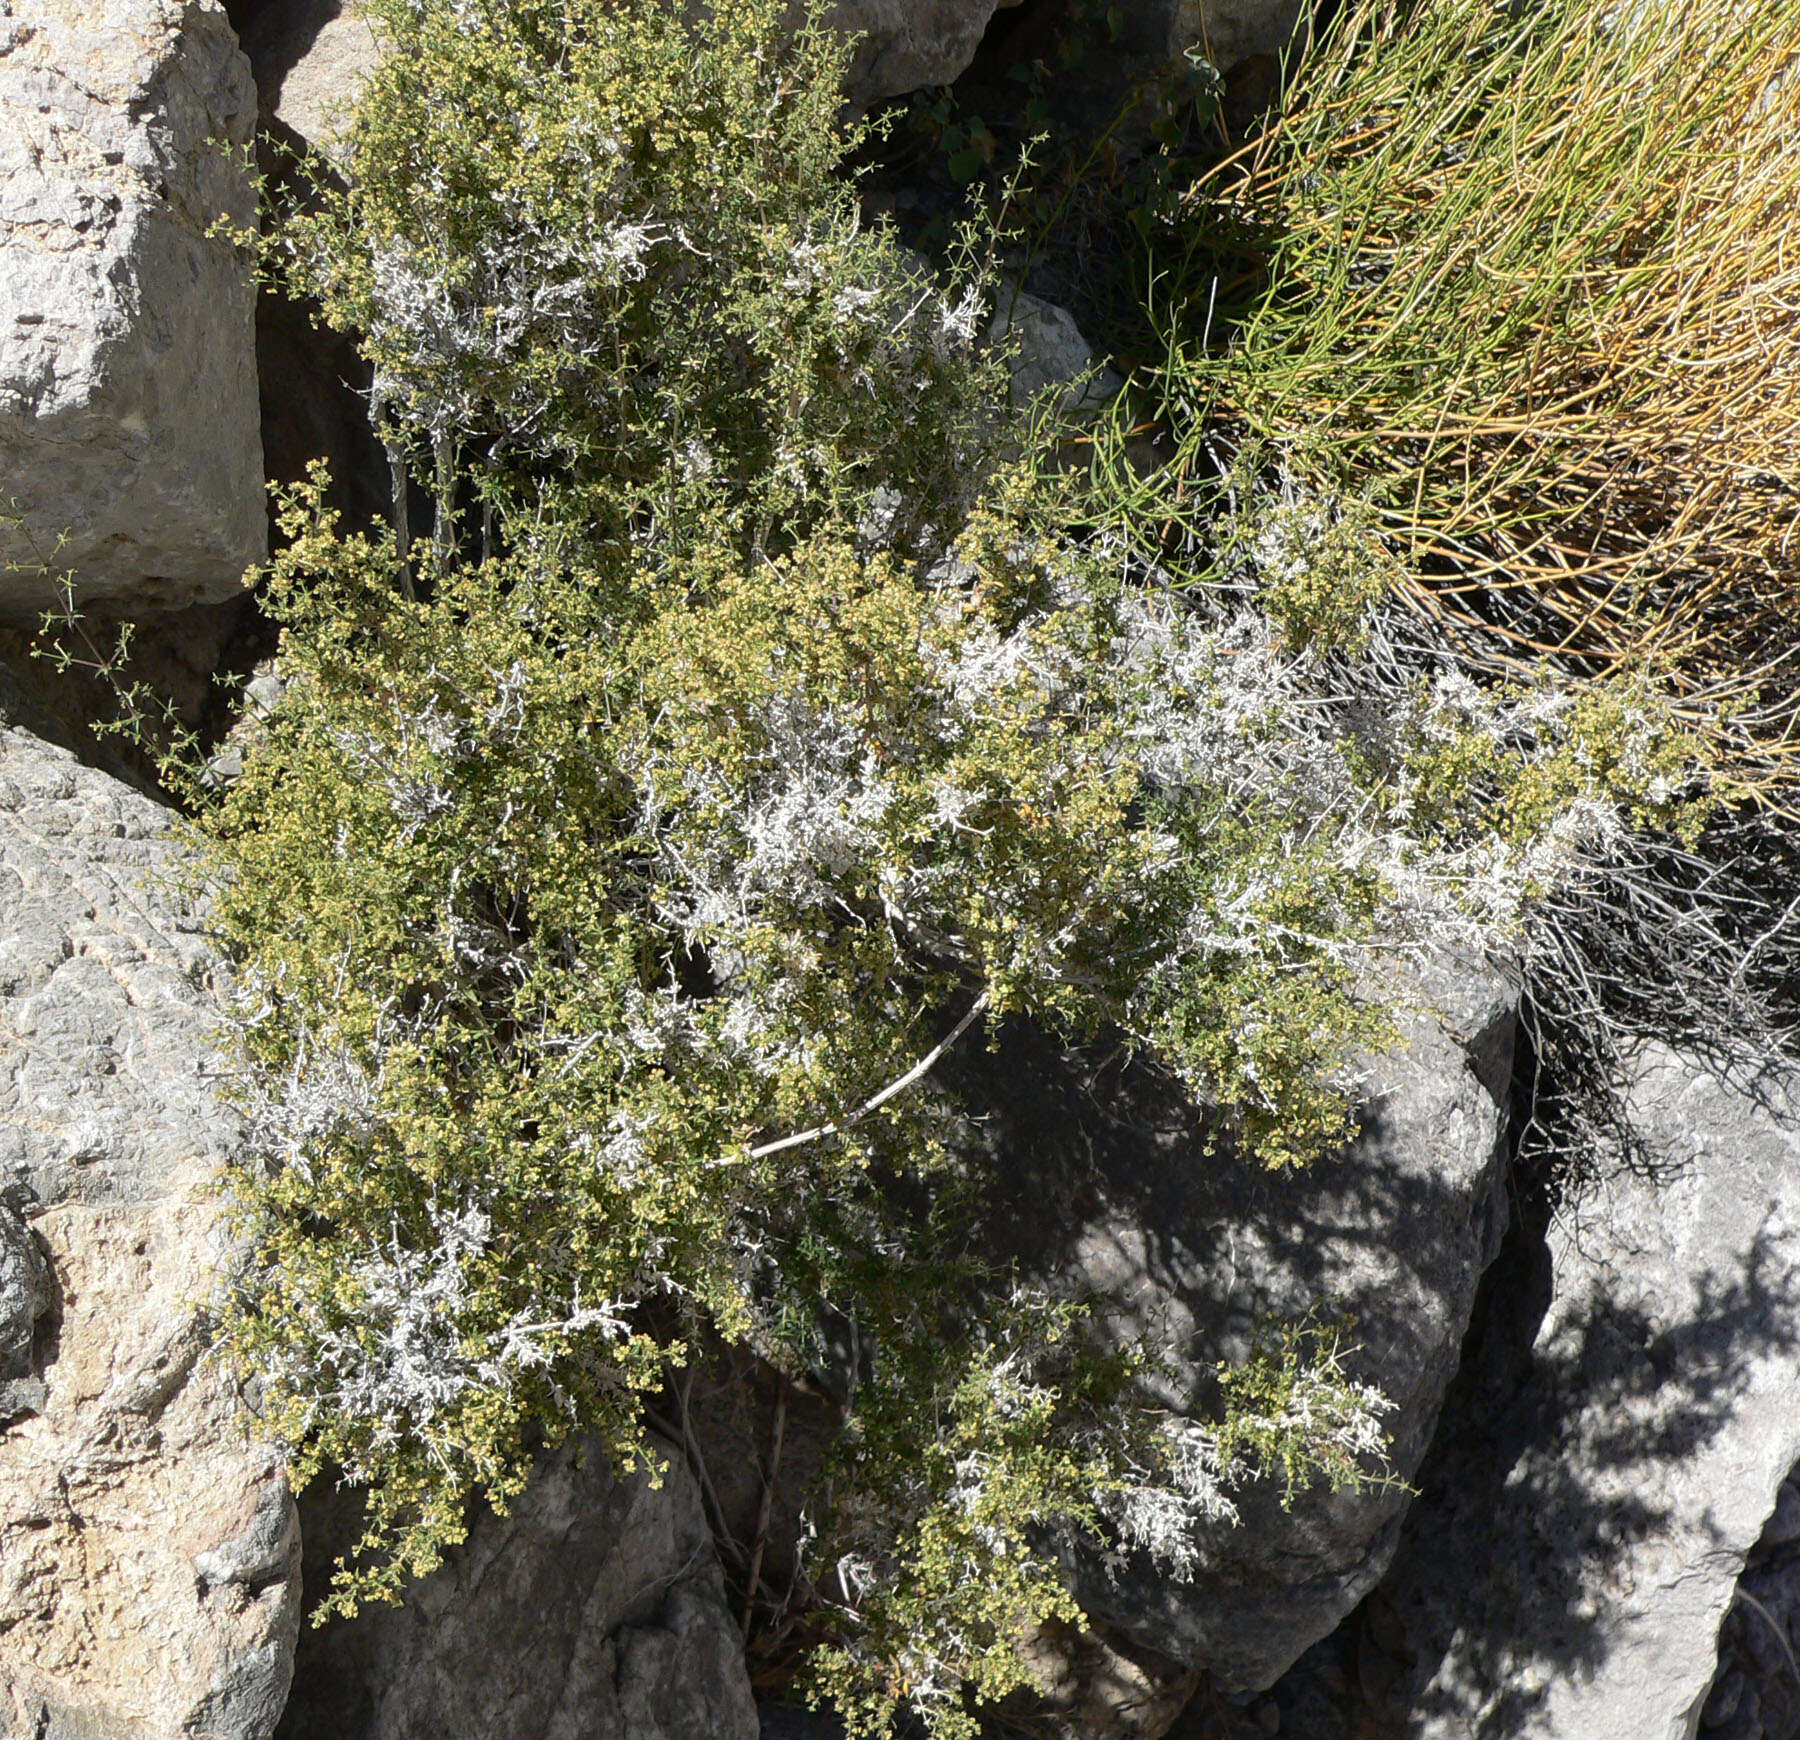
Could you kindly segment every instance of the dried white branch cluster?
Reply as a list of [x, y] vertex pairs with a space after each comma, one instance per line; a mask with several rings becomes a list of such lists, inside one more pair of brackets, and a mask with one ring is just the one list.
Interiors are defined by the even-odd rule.
[[603, 356], [611, 341], [618, 292], [645, 279], [655, 249], [678, 249], [686, 243], [682, 231], [646, 218], [598, 210], [577, 231], [549, 231], [523, 203], [504, 215], [505, 232], [475, 254], [410, 238], [392, 237], [375, 250], [372, 260], [374, 320], [369, 333], [369, 353], [379, 359], [372, 384], [375, 403], [432, 407], [432, 422], [440, 431], [461, 433], [489, 427], [498, 408], [516, 439], [529, 439], [556, 398], [561, 383], [523, 378], [518, 366], [534, 348], [552, 348], [574, 363]]
[[[377, 1127], [381, 1113], [378, 1084], [355, 1053], [341, 1041], [303, 1043], [283, 1077], [272, 1080], [257, 1074], [250, 1078], [244, 1098], [247, 1117], [246, 1145], [268, 1173], [290, 1168], [310, 1178], [312, 1156], [323, 1147], [348, 1140], [352, 1145], [366, 1140]], [[238, 1019], [252, 1026], [270, 1010], [247, 986], [240, 995]]]
[[1228, 1491], [1236, 1472], [1221, 1455], [1217, 1433], [1190, 1422], [1171, 1422], [1167, 1429], [1171, 1444], [1166, 1468], [1125, 1489], [1101, 1495], [1102, 1506], [1124, 1550], [1146, 1552], [1157, 1565], [1179, 1580], [1190, 1579], [1203, 1565], [1202, 1529], [1209, 1525], [1235, 1523], [1238, 1513]]
[[1237, 1406], [1225, 1429], [1185, 1419], [1170, 1419], [1164, 1426], [1169, 1442], [1166, 1460], [1153, 1479], [1097, 1495], [1124, 1549], [1143, 1551], [1163, 1570], [1181, 1580], [1192, 1578], [1205, 1564], [1207, 1542], [1215, 1526], [1236, 1523], [1238, 1513], [1229, 1491], [1253, 1473], [1273, 1471], [1292, 1452], [1298, 1468], [1346, 1481], [1363, 1478], [1380, 1466], [1388, 1444], [1382, 1421], [1396, 1406], [1384, 1393], [1345, 1374], [1334, 1345], [1284, 1374], [1267, 1406]]
[[[405, 1440], [432, 1445], [442, 1430], [440, 1422], [471, 1390], [508, 1390], [521, 1372], [548, 1367], [575, 1337], [614, 1339], [630, 1334], [629, 1303], [614, 1299], [584, 1306], [576, 1296], [561, 1316], [519, 1311], [491, 1334], [472, 1338], [470, 1268], [488, 1253], [493, 1223], [484, 1208], [472, 1200], [455, 1209], [433, 1203], [429, 1211], [434, 1243], [426, 1249], [404, 1241], [397, 1225], [386, 1242], [352, 1265], [347, 1278], [357, 1300], [352, 1310], [327, 1317], [319, 1306], [303, 1371], [285, 1371], [278, 1355], [267, 1374], [277, 1382], [295, 1382], [315, 1398], [314, 1407], [366, 1422], [370, 1458]], [[375, 1470], [370, 1466], [345, 1468], [348, 1479], [365, 1481]]]

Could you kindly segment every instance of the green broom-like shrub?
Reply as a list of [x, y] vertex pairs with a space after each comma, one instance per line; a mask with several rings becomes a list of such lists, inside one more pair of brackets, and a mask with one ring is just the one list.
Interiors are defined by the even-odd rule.
[[1554, 666], [1574, 676], [1654, 670], [1756, 784], [1781, 784], [1796, 741], [1796, 530], [1800, 492], [1800, 269], [1791, 244], [1800, 170], [1800, 12], [1786, 0], [1654, 0], [1608, 7], [1583, 0], [1357, 0], [1289, 62], [1280, 115], [1258, 139], [1196, 182], [1175, 225], [1160, 389], [1197, 475], [1220, 438], [1275, 446], [1312, 489], [1345, 489], [1375, 505], [1406, 597], [1471, 668], [1510, 678]]

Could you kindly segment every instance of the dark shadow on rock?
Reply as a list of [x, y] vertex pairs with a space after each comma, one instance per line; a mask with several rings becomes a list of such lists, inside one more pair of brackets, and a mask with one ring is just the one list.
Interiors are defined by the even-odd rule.
[[[341, 515], [345, 531], [355, 533], [391, 518], [392, 488], [388, 459], [375, 435], [369, 417], [370, 368], [352, 337], [324, 326], [311, 308], [276, 285], [262, 285], [255, 312], [264, 468], [271, 485], [292, 485], [304, 480], [313, 461], [324, 460], [332, 482], [327, 504]], [[307, 190], [300, 164], [307, 143], [287, 125], [266, 111], [259, 140], [259, 165], [264, 176], [266, 207], [279, 212], [303, 199]], [[279, 546], [271, 501], [271, 547]], [[307, 44], [297, 43], [296, 59]]]
[[[1659, 1225], [1710, 1231], [1720, 1218], [1702, 1160], [1665, 1154], [1653, 1178], [1620, 1178], [1614, 1195], [1558, 1207], [1527, 1198], [1490, 1276], [1391, 1568], [1382, 1584], [1336, 1634], [1317, 1645], [1275, 1689], [1283, 1733], [1319, 1740], [1500, 1740], [1528, 1733], [1674, 1733], [1698, 1710], [1713, 1633], [1730, 1592], [1730, 1567], [1757, 1534], [1746, 1522], [1773, 1492], [1787, 1458], [1765, 1422], [1791, 1412], [1791, 1369], [1800, 1365], [1800, 1297], [1778, 1174], [1764, 1178], [1775, 1189], [1746, 1203], [1743, 1178], [1726, 1174], [1726, 1194], [1755, 1229], [1739, 1248], [1649, 1237]], [[1618, 1678], [1646, 1688], [1642, 1705], [1607, 1703], [1604, 1688]], [[1660, 1272], [1680, 1265], [1690, 1273], [1687, 1297]], [[1193, 1725], [1194, 1740], [1229, 1731]]]
[[265, 117], [272, 111], [284, 80], [312, 47], [325, 27], [338, 18], [345, 0], [227, 0], [227, 12], [251, 63]]
[[1075, 1575], [1081, 1600], [1110, 1635], [1176, 1662], [1204, 1663], [1236, 1694], [1268, 1685], [1311, 1641], [1329, 1631], [1383, 1573], [1408, 1503], [1406, 1488], [1431, 1435], [1443, 1389], [1454, 1370], [1478, 1278], [1496, 1250], [1505, 1223], [1498, 1097], [1510, 1064], [1511, 1001], [1498, 994], [1454, 1037], [1424, 1017], [1363, 1110], [1355, 1142], [1299, 1175], [1274, 1173], [1236, 1151], [1168, 1078], [1117, 1055], [1065, 1052], [1046, 1036], [1011, 1023], [992, 1050], [963, 1052], [945, 1070], [992, 1158], [982, 1221], [991, 1256], [1064, 1291], [1091, 1293], [1102, 1334], [1166, 1359], [1152, 1390], [1171, 1408], [1201, 1419], [1216, 1416], [1218, 1363], [1243, 1359], [1268, 1324], [1293, 1323], [1319, 1311], [1348, 1322], [1346, 1370], [1378, 1386], [1394, 1401], [1391, 1467], [1400, 1479], [1347, 1492], [1305, 1491], [1288, 1503], [1269, 1481], [1238, 1489], [1239, 1524], [1206, 1531], [1198, 1575], [1182, 1583], [1140, 1557], [1084, 1560]]
[[[127, 711], [119, 689], [91, 666], [114, 655], [122, 632], [129, 630], [129, 655], [116, 672], [120, 684], [147, 689], [153, 709], [168, 704], [180, 728], [193, 732], [203, 749], [217, 745], [236, 717], [236, 685], [220, 679], [248, 677], [256, 663], [274, 650], [271, 630], [248, 591], [234, 600], [127, 618], [101, 608], [88, 610], [76, 628], [26, 629], [0, 625], [0, 719], [23, 728], [161, 802], [171, 801], [158, 779], [157, 752], [170, 739], [154, 718], [142, 738], [109, 728]], [[76, 661], [68, 670], [58, 670], [52, 652], [60, 644]]]
[[844, 1740], [846, 1731], [842, 1722], [835, 1714], [810, 1710], [804, 1707], [773, 1702], [759, 1703], [760, 1740]]
[[352, 533], [387, 523], [392, 508], [387, 459], [373, 433], [368, 414], [369, 367], [350, 338], [316, 324], [306, 307], [273, 287], [263, 287], [257, 303], [257, 344], [266, 473], [271, 484], [294, 484], [304, 479], [313, 461], [325, 460], [332, 480], [327, 504], [341, 514], [344, 530]]
[[320, 1474], [298, 1498], [302, 1546], [301, 1579], [307, 1611], [296, 1648], [294, 1681], [275, 1740], [351, 1740], [370, 1731], [375, 1712], [373, 1631], [314, 1626], [312, 1613], [330, 1589], [337, 1560], [359, 1536], [365, 1507], [365, 1490], [337, 1482], [330, 1470]]
[[[473, 1503], [466, 1541], [446, 1550], [440, 1569], [406, 1587], [400, 1607], [367, 1606], [353, 1618], [303, 1632], [296, 1654], [293, 1688], [275, 1740], [533, 1740], [560, 1733], [692, 1736], [692, 1740], [756, 1740], [757, 1719], [742, 1656], [742, 1637], [725, 1601], [711, 1540], [695, 1487], [664, 1445], [650, 1445], [665, 1465], [656, 1485], [647, 1473], [619, 1474], [595, 1442], [570, 1442], [540, 1455], [531, 1481], [502, 1514]], [[302, 1496], [303, 1578], [314, 1601], [329, 1587], [331, 1567], [359, 1535], [362, 1494], [322, 1480]]]
[[[759, 1684], [780, 1683], [794, 1664], [790, 1617], [799, 1552], [807, 1533], [804, 1510], [842, 1418], [838, 1404], [814, 1386], [799, 1386], [748, 1349], [727, 1344], [714, 1331], [689, 1325], [682, 1332], [691, 1349], [690, 1364], [675, 1372], [647, 1409], [652, 1425], [671, 1443], [680, 1446], [697, 1485], [719, 1554], [728, 1598], [735, 1615], [753, 1609], [749, 1637], [752, 1670]], [[749, 1588], [752, 1564], [757, 1578], [754, 1602]]]

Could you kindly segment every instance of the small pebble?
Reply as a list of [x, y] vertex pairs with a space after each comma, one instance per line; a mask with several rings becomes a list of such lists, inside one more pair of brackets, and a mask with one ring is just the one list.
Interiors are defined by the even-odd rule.
[[281, 701], [284, 687], [279, 677], [272, 674], [265, 674], [255, 678], [246, 685], [244, 695], [246, 706], [260, 714], [271, 714]]
[[243, 776], [244, 764], [242, 753], [235, 745], [229, 745], [207, 761], [205, 772], [205, 784], [214, 789], [222, 789]]

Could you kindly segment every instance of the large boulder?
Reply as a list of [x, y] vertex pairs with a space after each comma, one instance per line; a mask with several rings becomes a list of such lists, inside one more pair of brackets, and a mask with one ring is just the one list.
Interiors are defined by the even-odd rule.
[[[249, 0], [243, 29], [244, 45], [254, 65], [265, 125], [274, 124], [318, 148], [330, 151], [377, 50], [375, 39], [352, 0]], [[994, 11], [1020, 0], [835, 0], [829, 22], [857, 40], [844, 91], [852, 106], [863, 109], [923, 87], [952, 83], [970, 64]]]
[[[695, 1482], [674, 1452], [657, 1485], [645, 1474], [620, 1479], [600, 1453], [572, 1444], [544, 1458], [528, 1488], [504, 1516], [484, 1511], [441, 1569], [413, 1587], [401, 1608], [375, 1607], [307, 1634], [301, 1644], [292, 1697], [278, 1740], [757, 1740], [758, 1724], [738, 1627], [725, 1603], [720, 1573]], [[303, 1496], [307, 1582], [322, 1590], [335, 1558], [355, 1542], [360, 1511], [358, 1492], [321, 1486]]]
[[1153, 43], [1171, 63], [1191, 51], [1200, 53], [1224, 70], [1254, 58], [1278, 56], [1288, 47], [1308, 9], [1301, 0], [1150, 0], [1139, 9], [1154, 34]]
[[[1318, 1309], [1348, 1318], [1346, 1369], [1391, 1398], [1391, 1482], [1350, 1492], [1304, 1491], [1287, 1504], [1272, 1485], [1248, 1485], [1236, 1495], [1242, 1520], [1198, 1538], [1199, 1571], [1181, 1582], [1143, 1559], [1081, 1566], [1077, 1592], [1101, 1628], [1099, 1653], [1061, 1673], [1057, 1697], [1071, 1710], [1071, 1733], [1161, 1734], [1201, 1669], [1228, 1695], [1261, 1690], [1346, 1615], [1386, 1571], [1411, 1494], [1402, 1484], [1418, 1469], [1459, 1356], [1479, 1281], [1505, 1230], [1505, 1099], [1510, 1076], [1515, 990], [1485, 966], [1444, 962], [1379, 989], [1399, 1010], [1400, 1044], [1369, 1063], [1359, 1137], [1300, 1177], [1272, 1173], [1230, 1149], [1171, 1085], [1117, 1061], [1070, 1069], [1053, 1045], [1008, 1037], [993, 1054], [970, 1051], [954, 1064], [995, 1148], [1002, 1185], [990, 1220], [1004, 1252], [1026, 1271], [1097, 1299], [1102, 1328], [1160, 1362], [1159, 1399], [1177, 1413], [1209, 1417], [1218, 1362], [1243, 1358], [1266, 1325], [1297, 1322]], [[1113, 1684], [1130, 1718], [1095, 1708], [1094, 1685]]]
[[[1699, 1059], [1652, 1046], [1640, 1058], [1630, 1095], [1633, 1114], [1660, 1164], [1654, 1173], [1627, 1174], [1567, 1206], [1550, 1233], [1549, 1303], [1531, 1349], [1531, 1375], [1495, 1447], [1506, 1466], [1481, 1515], [1457, 1515], [1458, 1534], [1419, 1544], [1395, 1600], [1429, 1676], [1417, 1694], [1421, 1740], [1501, 1740], [1526, 1735], [1552, 1740], [1689, 1740], [1712, 1676], [1720, 1625], [1783, 1479], [1800, 1453], [1800, 1241], [1800, 1079], [1733, 1083]], [[1486, 1575], [1471, 1579], [1456, 1540], [1486, 1544]]]
[[[1106, 103], [1114, 103], [1127, 68], [1134, 78], [1178, 69], [1190, 51], [1225, 69], [1254, 58], [1278, 56], [1288, 45], [1304, 12], [1302, 0], [1130, 0], [1110, 11], [1105, 32], [1098, 34], [1076, 77], [1106, 89]], [[836, 0], [831, 17], [838, 28], [860, 36], [845, 89], [854, 106], [867, 107], [921, 88], [952, 83], [969, 68], [997, 13], [1019, 5], [1019, 0]], [[1023, 44], [1057, 17], [1052, 8], [1037, 7], [1021, 13], [1016, 28]]]
[[[1656, 1166], [1606, 1177], [1562, 1203], [1542, 1235], [1510, 1251], [1393, 1570], [1353, 1647], [1368, 1667], [1349, 1677], [1361, 1706], [1304, 1729], [1328, 1740], [1373, 1730], [1436, 1740], [1692, 1740], [1707, 1700], [1722, 1622], [1743, 1588], [1740, 1643], [1772, 1674], [1792, 1672], [1780, 1578], [1740, 1577], [1800, 1448], [1800, 1074], [1735, 1081], [1704, 1060], [1656, 1045], [1641, 1052], [1630, 1087], [1630, 1105]], [[1753, 1693], [1727, 1673], [1709, 1712], [1730, 1740], [1755, 1740], [1764, 1732]], [[1800, 1532], [1800, 1494], [1771, 1523], [1772, 1547]], [[1331, 1664], [1310, 1664], [1315, 1715]], [[1309, 1687], [1287, 1690], [1296, 1713]]]
[[865, 108], [921, 88], [952, 83], [969, 67], [994, 12], [1020, 0], [835, 0], [830, 20], [838, 30], [860, 37], [846, 80], [846, 97], [857, 108]]
[[23, 524], [0, 524], [0, 569], [0, 612], [29, 616], [56, 601], [51, 571], [73, 570], [81, 599], [168, 610], [229, 596], [266, 546], [254, 347], [252, 274], [247, 252], [219, 227], [253, 225], [256, 203], [245, 158], [255, 127], [254, 87], [223, 10], [208, 0], [13, 0], [0, 21], [0, 489]]
[[222, 1258], [218, 1205], [209, 1187], [237, 1129], [215, 1092], [213, 960], [182, 900], [158, 879], [174, 862], [165, 809], [14, 727], [3, 727], [0, 746], [0, 1402], [0, 1733], [102, 1740], [268, 1740], [287, 1688], [299, 1611], [298, 1546], [293, 1506], [278, 1459], [254, 1443], [228, 1375], [208, 1358], [211, 1295]]

